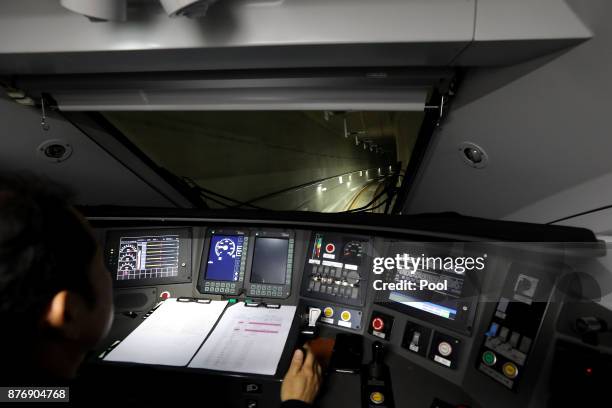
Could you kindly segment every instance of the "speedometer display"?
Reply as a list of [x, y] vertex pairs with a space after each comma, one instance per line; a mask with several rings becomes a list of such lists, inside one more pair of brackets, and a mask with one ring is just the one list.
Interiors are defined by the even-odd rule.
[[343, 258], [344, 262], [349, 263], [355, 263], [359, 264], [363, 255], [363, 243], [359, 241], [351, 241], [346, 243], [343, 249]]

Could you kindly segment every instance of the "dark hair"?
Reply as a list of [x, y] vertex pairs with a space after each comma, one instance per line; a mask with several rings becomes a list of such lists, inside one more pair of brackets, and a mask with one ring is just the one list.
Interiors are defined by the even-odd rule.
[[45, 179], [27, 175], [0, 174], [0, 322], [4, 325], [10, 324], [14, 328], [24, 331], [26, 335], [36, 333], [38, 323], [43, 313], [55, 294], [64, 289], [78, 292], [91, 303], [95, 302], [89, 271], [97, 249], [96, 242], [77, 215], [70, 203], [71, 195], [66, 188]]

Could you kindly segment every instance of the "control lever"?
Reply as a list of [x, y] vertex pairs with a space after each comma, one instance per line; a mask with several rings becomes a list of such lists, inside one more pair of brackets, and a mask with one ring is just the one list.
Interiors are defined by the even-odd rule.
[[314, 308], [310, 307], [309, 310], [306, 325], [303, 325], [300, 331], [300, 335], [301, 335], [303, 339], [308, 340], [314, 339], [318, 336], [319, 330], [318, 326], [316, 324], [322, 312], [320, 308]]
[[384, 362], [385, 351], [382, 343], [377, 341], [372, 344], [372, 360], [366, 369], [362, 370], [362, 408], [395, 408], [392, 389], [390, 372], [389, 368]]
[[389, 370], [384, 363], [384, 347], [381, 342], [376, 341], [372, 345], [372, 361], [369, 366], [369, 378], [377, 380], [384, 380], [385, 369]]

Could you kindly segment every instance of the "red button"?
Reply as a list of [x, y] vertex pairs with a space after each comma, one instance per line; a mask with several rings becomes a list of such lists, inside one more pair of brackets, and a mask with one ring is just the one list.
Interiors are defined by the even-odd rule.
[[335, 250], [335, 245], [331, 243], [330, 243], [326, 245], [326, 252], [331, 253], [333, 253]]
[[163, 300], [165, 300], [169, 298], [170, 298], [170, 292], [166, 291], [165, 291], [160, 294], [160, 298]]
[[373, 329], [377, 331], [381, 331], [384, 327], [384, 321], [383, 319], [379, 317], [375, 317], [372, 321], [372, 325]]

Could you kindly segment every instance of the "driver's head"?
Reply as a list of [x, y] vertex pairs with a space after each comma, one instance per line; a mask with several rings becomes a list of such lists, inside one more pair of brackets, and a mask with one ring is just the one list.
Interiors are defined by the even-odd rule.
[[3, 361], [4, 369], [29, 373], [34, 371], [47, 377], [64, 378], [73, 376], [84, 355], [107, 333], [112, 317], [111, 279], [102, 262], [102, 255], [87, 223], [70, 204], [67, 190], [49, 181], [28, 176], [0, 175], [0, 323], [3, 329], [0, 338], [0, 357]]

